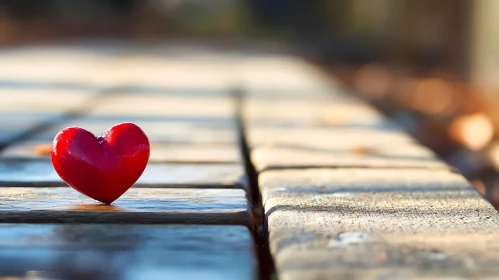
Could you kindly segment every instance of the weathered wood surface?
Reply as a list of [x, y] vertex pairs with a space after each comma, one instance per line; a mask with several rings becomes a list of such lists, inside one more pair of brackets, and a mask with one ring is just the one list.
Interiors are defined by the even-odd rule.
[[257, 170], [261, 171], [273, 169], [298, 168], [321, 167], [358, 167], [375, 168], [379, 167], [406, 168], [411, 167], [415, 168], [436, 169], [449, 169], [450, 167], [434, 155], [429, 149], [413, 143], [396, 143], [396, 144], [365, 146], [360, 145], [349, 150], [341, 149], [321, 149], [294, 147], [282, 147], [264, 146], [253, 149], [251, 153], [251, 159]]
[[[1, 52], [0, 87], [45, 88], [43, 108], [36, 102], [0, 104], [0, 114], [21, 116], [0, 123], [0, 143], [5, 135], [20, 135], [42, 122], [62, 117], [48, 129], [2, 151], [0, 173], [0, 222], [39, 223], [15, 230], [0, 228], [0, 275], [6, 271], [14, 276], [44, 277], [41, 273], [62, 272], [88, 279], [106, 268], [108, 278], [159, 278], [242, 279], [255, 277], [248, 242], [237, 255], [227, 255], [240, 241], [219, 227], [202, 232], [201, 224], [231, 224], [253, 227], [246, 191], [240, 188], [246, 185], [241, 164], [222, 164], [212, 158], [234, 158], [233, 149], [239, 147], [236, 102], [230, 95], [229, 88], [241, 86], [243, 90], [242, 117], [253, 163], [257, 169], [270, 240], [270, 247], [279, 279], [346, 279], [497, 278], [497, 234], [499, 219], [497, 213], [460, 175], [451, 173], [446, 165], [370, 107], [351, 97], [306, 62], [289, 54], [265, 53], [255, 50], [241, 52], [172, 44], [115, 44], [68, 49], [48, 47]], [[136, 122], [149, 135], [152, 145], [151, 159], [165, 163], [151, 163], [137, 184], [111, 206], [101, 205], [65, 186], [53, 170], [45, 150], [36, 148], [33, 156], [33, 145], [50, 143], [58, 131], [67, 126], [81, 126], [98, 135], [112, 125], [126, 121]], [[198, 224], [187, 232], [163, 226], [165, 232], [147, 224], [120, 228], [115, 223], [148, 224]], [[53, 103], [50, 91], [55, 89], [87, 92], [80, 99], [56, 94], [61, 100]], [[66, 113], [77, 111], [87, 99], [93, 102], [70, 120], [63, 119]], [[200, 242], [213, 249], [198, 252]], [[108, 223], [104, 225], [69, 225], [73, 223]], [[64, 223], [58, 227], [40, 223]], [[11, 94], [7, 99], [17, 102]]]
[[497, 279], [499, 249], [494, 240], [498, 238], [499, 214], [461, 175], [451, 172], [451, 168], [368, 105], [361, 101], [349, 98], [341, 88], [326, 81], [325, 77], [299, 63], [274, 58], [260, 73], [248, 71], [252, 82], [242, 106], [245, 132], [250, 151], [250, 158], [257, 171], [269, 237], [270, 249], [279, 279]]
[[151, 144], [151, 152], [150, 161], [155, 162], [171, 162], [194, 163], [233, 163], [242, 164], [241, 149], [239, 146], [223, 145], [220, 146], [216, 145], [180, 145], [158, 144]]
[[248, 97], [243, 104], [243, 116], [247, 125], [254, 126], [268, 126], [291, 127], [309, 126], [342, 127], [346, 126], [350, 127], [385, 128], [389, 128], [395, 125], [381, 116], [379, 112], [367, 105], [358, 101], [340, 98], [333, 98], [320, 100], [307, 98], [282, 98], [270, 100], [262, 98], [254, 98]]
[[111, 205], [105, 205], [80, 194], [70, 187], [35, 188], [3, 187], [0, 190], [0, 222], [33, 223], [152, 223], [160, 224], [169, 223], [196, 224], [234, 224], [250, 226], [251, 215], [244, 190], [230, 189], [159, 188], [132, 188]]
[[[95, 46], [22, 48], [0, 52], [0, 89], [9, 93], [0, 107], [0, 116], [10, 117], [0, 120], [0, 145], [10, 144], [1, 151], [0, 174], [0, 277], [71, 279], [254, 279], [257, 273], [249, 229], [254, 228], [246, 191], [246, 181], [241, 159], [236, 102], [229, 90], [237, 75], [235, 54], [202, 48], [188, 48], [171, 44], [157, 46], [115, 43]], [[49, 159], [50, 143], [61, 129], [71, 126], [83, 127], [98, 135], [113, 125], [123, 122], [135, 122], [146, 132], [152, 144], [151, 161], [138, 183], [110, 206], [103, 205], [78, 193], [65, 185], [54, 171]], [[188, 226], [143, 225], [123, 226], [110, 224], [192, 224]], [[9, 92], [24, 92], [22, 98]], [[64, 225], [44, 225], [57, 222]], [[215, 224], [224, 226], [206, 227]]]
[[[192, 145], [164, 144], [152, 143], [151, 146], [150, 162], [173, 163], [241, 163], [241, 152], [238, 146], [198, 145]], [[0, 152], [0, 158], [19, 159], [50, 159], [51, 141], [24, 141], [8, 146]]]
[[388, 277], [410, 279], [428, 277], [432, 279], [450, 277], [462, 278], [493, 277], [499, 272], [497, 255], [499, 247], [494, 244], [499, 226], [499, 217], [496, 210], [460, 175], [445, 171], [412, 169], [345, 169], [320, 169], [269, 171], [260, 174], [259, 180], [268, 226], [271, 249], [280, 279], [378, 279]]
[[373, 129], [355, 128], [339, 128], [335, 129], [307, 127], [301, 128], [257, 127], [249, 127], [246, 130], [249, 146], [253, 148], [264, 146], [303, 148], [330, 150], [354, 150], [360, 148], [370, 148], [380, 146], [415, 142], [409, 136], [399, 131]]
[[0, 277], [13, 277], [5, 279], [141, 279], [256, 279], [255, 266], [251, 236], [247, 228], [241, 226], [143, 225], [64, 225], [0, 224]]
[[[239, 164], [211, 164], [177, 163], [149, 163], [141, 176], [133, 187], [181, 187], [210, 188], [244, 188], [246, 184], [243, 166]], [[18, 186], [35, 187], [39, 186], [43, 187], [58, 186], [64, 185], [63, 181], [55, 171], [50, 160], [11, 160], [5, 159], [0, 162], [0, 186]]]

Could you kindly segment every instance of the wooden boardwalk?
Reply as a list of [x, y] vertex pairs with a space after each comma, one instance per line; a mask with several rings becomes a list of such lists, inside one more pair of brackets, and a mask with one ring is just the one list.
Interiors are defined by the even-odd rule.
[[[371, 107], [347, 94], [315, 68], [290, 54], [170, 43], [142, 44], [97, 43], [59, 46], [38, 46], [0, 51], [0, 249], [0, 279], [137, 279], [259, 279], [261, 268], [270, 265], [257, 262], [266, 244], [256, 244], [262, 226], [278, 279], [496, 279], [499, 248], [496, 244], [499, 215], [464, 178]], [[98, 134], [120, 122], [135, 122], [146, 132], [151, 142], [151, 159], [143, 175], [132, 188], [110, 206], [100, 204], [67, 187], [54, 171], [49, 156], [51, 142], [57, 132], [68, 126], [79, 126]]]
[[[174, 45], [140, 46], [118, 44], [35, 47], [9, 50], [0, 53], [0, 147], [0, 278], [21, 279], [257, 279], [259, 274], [253, 235], [253, 223], [241, 150], [236, 101], [228, 90], [227, 69], [218, 68], [217, 63], [228, 59], [205, 48], [184, 49]], [[49, 151], [53, 138], [61, 129], [71, 126], [83, 127], [97, 135], [114, 125], [123, 122], [134, 122], [146, 132], [151, 143], [151, 158], [144, 174], [130, 190], [110, 206], [102, 205], [66, 186], [52, 167]]]

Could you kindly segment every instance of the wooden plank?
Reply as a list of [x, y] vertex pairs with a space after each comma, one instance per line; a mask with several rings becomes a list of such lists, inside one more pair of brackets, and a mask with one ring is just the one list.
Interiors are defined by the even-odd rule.
[[56, 134], [62, 129], [75, 126], [85, 128], [96, 135], [100, 135], [109, 128], [117, 124], [125, 122], [133, 122], [139, 126], [147, 135], [151, 143], [176, 144], [180, 145], [195, 144], [228, 145], [238, 145], [238, 133], [234, 122], [232, 125], [219, 125], [221, 126], [207, 125], [202, 122], [176, 121], [145, 121], [124, 117], [117, 120], [100, 120], [78, 119], [56, 125], [53, 127], [34, 136], [31, 140], [38, 141], [52, 141]]
[[258, 171], [274, 169], [295, 168], [332, 167], [341, 167], [402, 168], [450, 169], [450, 167], [444, 162], [439, 159], [428, 149], [419, 145], [411, 143], [406, 143], [398, 144], [381, 145], [373, 147], [364, 147], [360, 146], [353, 148], [349, 151], [303, 148], [269, 147], [257, 147], [251, 151], [251, 158], [252, 162]]
[[2, 116], [0, 119], [0, 145], [2, 146], [7, 144], [15, 139], [24, 135], [29, 131], [33, 129], [38, 125], [44, 121], [48, 121], [57, 116], [52, 115], [46, 116], [46, 115], [41, 118], [29, 118], [25, 116], [14, 115], [8, 114], [4, 114], [0, 113]]
[[301, 59], [287, 54], [268, 54], [248, 57], [248, 59], [241, 60], [238, 64], [238, 72], [241, 82], [248, 91], [250, 95], [259, 95], [262, 91], [264, 92], [269, 90], [274, 92], [279, 91], [282, 96], [298, 96], [321, 97], [331, 95], [344, 95], [333, 82], [315, 67]]
[[68, 225], [0, 224], [0, 277], [11, 279], [217, 279], [256, 279], [254, 251], [251, 236], [247, 228], [240, 226], [172, 225], [94, 225], [88, 224]]
[[283, 86], [284, 87], [270, 86], [262, 86], [258, 87], [251, 88], [247, 87], [243, 87], [245, 96], [252, 98], [271, 100], [303, 99], [307, 101], [314, 100], [329, 100], [332, 96], [336, 99], [354, 99], [353, 97], [345, 95], [343, 92], [340, 92], [335, 89], [331, 89], [326, 87], [310, 88], [294, 88]]
[[[243, 167], [239, 164], [196, 164], [164, 163], [149, 163], [144, 172], [133, 187], [176, 187], [213, 188], [246, 188], [246, 181]], [[11, 160], [5, 159], [0, 161], [0, 186], [16, 186], [47, 187], [64, 185], [64, 183], [55, 171], [50, 160]]]
[[356, 101], [333, 98], [323, 100], [303, 98], [288, 98], [276, 99], [254, 98], [249, 98], [245, 99], [243, 107], [243, 116], [245, 123], [251, 126], [281, 126], [285, 127], [306, 126], [356, 127], [381, 128], [387, 128], [395, 126], [380, 115], [381, 114], [371, 107], [363, 103]]
[[110, 71], [101, 73], [101, 66], [107, 62], [109, 58], [109, 53], [104, 53], [100, 50], [95, 49], [91, 50], [74, 47], [52, 46], [43, 47], [37, 46], [28, 47], [4, 49], [0, 52], [0, 58], [3, 67], [0, 70], [0, 80], [18, 82], [26, 84], [37, 83], [43, 83], [49, 86], [66, 85], [64, 86], [81, 85], [91, 86], [101, 84], [99, 80], [106, 74], [108, 76], [113, 74]]
[[244, 190], [234, 189], [205, 189], [183, 188], [133, 188], [128, 191], [111, 205], [105, 205], [86, 197], [69, 187], [37, 188], [1, 187], [0, 192], [0, 222], [25, 223], [117, 223], [164, 224], [168, 223], [183, 224], [232, 224], [250, 226], [251, 222], [251, 215]]
[[[199, 145], [174, 145], [152, 143], [151, 147], [150, 162], [172, 163], [241, 163], [241, 157], [239, 148], [235, 146]], [[24, 141], [7, 147], [0, 152], [0, 158], [25, 159], [50, 159], [50, 151], [52, 143], [49, 141]]]
[[115, 69], [119, 69], [117, 76], [117, 81], [121, 84], [135, 86], [146, 86], [158, 88], [173, 89], [204, 89], [206, 93], [216, 90], [222, 92], [226, 91], [227, 87], [237, 79], [237, 58], [238, 54], [230, 53], [217, 48], [215, 49], [211, 46], [188, 46], [185, 42], [175, 46], [170, 43], [161, 43], [155, 46], [140, 46], [139, 51], [126, 56], [119, 60], [115, 66]]
[[229, 97], [223, 96], [209, 96], [205, 97], [201, 96], [165, 95], [155, 95], [157, 96], [120, 93], [102, 97], [89, 111], [90, 115], [121, 115], [124, 113], [131, 116], [137, 115], [140, 116], [179, 116], [209, 118], [218, 118], [222, 117], [230, 118], [235, 116], [236, 112], [235, 100]]
[[193, 145], [176, 145], [156, 144], [152, 144], [151, 149], [151, 155], [150, 160], [154, 162], [169, 162], [192, 163], [235, 163], [242, 164], [241, 153], [239, 146], [225, 146]]
[[126, 121], [135, 122], [153, 123], [164, 122], [174, 126], [188, 125], [209, 127], [215, 129], [231, 129], [237, 126], [237, 120], [235, 115], [233, 116], [205, 117], [185, 114], [183, 115], [152, 115], [154, 114], [147, 115], [127, 114], [125, 112], [121, 114], [87, 114], [75, 120], [82, 123], [97, 123], [101, 122], [112, 123], [114, 124]]
[[252, 148], [263, 146], [272, 147], [303, 148], [318, 149], [334, 151], [349, 151], [357, 149], [371, 148], [375, 148], [379, 146], [390, 145], [415, 142], [414, 140], [404, 133], [396, 130], [386, 130], [358, 128], [289, 128], [275, 127], [249, 126], [246, 130], [249, 146]]
[[461, 175], [444, 171], [412, 169], [311, 169], [297, 170], [268, 171], [261, 174], [259, 180], [268, 226], [271, 251], [274, 257], [279, 279], [376, 279], [390, 277], [409, 279], [470, 279], [495, 277], [499, 269], [497, 255], [499, 248], [496, 244], [499, 216], [496, 211]]
[[0, 104], [0, 112], [5, 113], [42, 113], [69, 112], [78, 109], [80, 109], [83, 104], [92, 100], [99, 92], [96, 90], [91, 90], [83, 88], [51, 88], [23, 86], [13, 87], [1, 87], [2, 101]]

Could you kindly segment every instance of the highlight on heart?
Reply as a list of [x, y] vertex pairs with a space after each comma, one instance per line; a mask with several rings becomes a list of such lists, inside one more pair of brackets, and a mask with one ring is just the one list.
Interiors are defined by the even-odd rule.
[[121, 196], [140, 178], [148, 163], [150, 154], [150, 145], [148, 137], [140, 127], [133, 123], [122, 123], [114, 126], [105, 131], [102, 135], [96, 136], [83, 128], [77, 127], [69, 127], [60, 131], [54, 138], [51, 151], [51, 159], [55, 170], [62, 180], [77, 191], [91, 198], [109, 205]]

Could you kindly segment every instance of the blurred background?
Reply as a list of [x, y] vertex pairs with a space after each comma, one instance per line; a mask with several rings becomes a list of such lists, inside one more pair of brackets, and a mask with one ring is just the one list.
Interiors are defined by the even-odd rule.
[[456, 167], [489, 199], [499, 205], [499, 172], [499, 113], [499, 81], [498, 76], [499, 63], [499, 0], [275, 0], [87, 0], [48, 0], [40, 1], [18, 0], [0, 0], [0, 47], [47, 42], [69, 41], [78, 39], [109, 38], [149, 39], [154, 38], [182, 38], [220, 42], [262, 42], [288, 45], [300, 51], [302, 55], [341, 82], [348, 91], [364, 98], [398, 123], [423, 144], [429, 147], [450, 164]]

